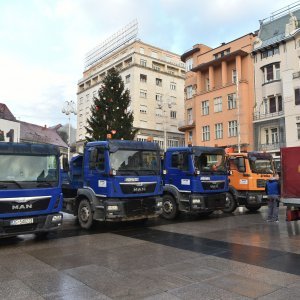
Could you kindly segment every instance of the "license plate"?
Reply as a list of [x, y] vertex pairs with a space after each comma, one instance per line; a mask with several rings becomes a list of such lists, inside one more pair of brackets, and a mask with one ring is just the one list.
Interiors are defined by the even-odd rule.
[[10, 221], [10, 225], [19, 225], [32, 224], [33, 222], [33, 218], [28, 218], [26, 219], [18, 219], [12, 220]]

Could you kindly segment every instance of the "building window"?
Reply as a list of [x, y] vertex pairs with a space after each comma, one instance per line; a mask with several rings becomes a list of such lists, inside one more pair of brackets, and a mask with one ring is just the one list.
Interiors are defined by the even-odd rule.
[[202, 129], [202, 141], [209, 141], [210, 139], [210, 127], [208, 124], [207, 126], [203, 126]]
[[262, 52], [261, 53], [261, 59], [263, 59], [274, 55], [279, 54], [279, 47], [274, 47], [274, 48], [266, 50]]
[[147, 114], [147, 106], [145, 105], [140, 105], [140, 113], [143, 114]]
[[163, 112], [161, 108], [157, 108], [156, 111], [156, 116], [158, 117], [162, 117], [163, 116]]
[[130, 81], [130, 75], [126, 75], [125, 78], [125, 83], [129, 83]]
[[193, 67], [193, 59], [191, 58], [189, 59], [187, 59], [186, 62], [186, 70], [187, 72], [191, 70]]
[[140, 90], [140, 97], [143, 98], [147, 98], [147, 91], [145, 90]]
[[193, 135], [192, 131], [189, 131], [188, 134], [188, 141], [191, 142], [192, 142]]
[[161, 71], [159, 70], [161, 69], [159, 65], [155, 64], [152, 64], [152, 68], [157, 71]]
[[206, 91], [209, 91], [210, 89], [210, 85], [209, 78], [206, 78], [205, 81], [205, 85]]
[[215, 125], [215, 135], [216, 139], [222, 139], [223, 137], [223, 123], [218, 123], [216, 124]]
[[201, 106], [202, 104], [202, 115], [208, 115], [209, 113], [209, 100], [205, 100], [207, 101], [202, 101]]
[[235, 120], [233, 121], [229, 121], [228, 124], [228, 136], [231, 137], [237, 136], [237, 121]]
[[174, 139], [168, 139], [167, 144], [168, 147], [179, 147], [179, 141]]
[[157, 60], [157, 52], [152, 51], [151, 56], [152, 58], [156, 58]]
[[214, 98], [214, 112], [221, 112], [222, 110], [222, 97], [218, 97]]
[[193, 90], [192, 86], [187, 86], [186, 91], [187, 99], [189, 99], [193, 97]]
[[296, 89], [295, 90], [295, 105], [300, 105], [300, 89], [298, 88]]
[[233, 69], [232, 72], [232, 83], [236, 84], [237, 80], [237, 73], [235, 69]]
[[172, 90], [176, 90], [176, 83], [175, 82], [171, 82], [170, 85], [170, 89]]
[[275, 80], [279, 80], [280, 78], [280, 65], [279, 63], [275, 63], [266, 66], [262, 68], [264, 76], [264, 83], [267, 83]]
[[237, 107], [236, 94], [234, 93], [230, 94], [228, 94], [228, 108], [229, 110], [234, 109]]
[[176, 105], [177, 101], [176, 102], [176, 97], [172, 96], [170, 97], [171, 101], [171, 105]]
[[160, 107], [161, 105], [162, 107], [162, 94], [157, 93], [155, 97], [156, 101]]
[[193, 123], [193, 117], [192, 113], [193, 115], [192, 108], [188, 108], [190, 109], [187, 109], [187, 121], [189, 125]]
[[176, 119], [176, 111], [170, 111], [170, 115], [171, 119]]
[[268, 146], [269, 142], [269, 130], [267, 129], [265, 129], [265, 142]]
[[271, 136], [272, 144], [275, 144], [279, 142], [279, 140], [278, 129], [276, 128], [272, 128], [271, 131]]
[[158, 86], [162, 86], [162, 79], [156, 78], [156, 85]]
[[282, 96], [279, 95], [277, 99], [278, 101], [278, 111], [282, 111], [283, 110], [282, 101]]
[[147, 81], [147, 75], [141, 74], [140, 75], [140, 82], [146, 83]]
[[147, 61], [143, 59], [140, 59], [140, 65], [146, 67], [147, 65]]
[[300, 139], [300, 123], [296, 123], [297, 127], [297, 135], [299, 141]]

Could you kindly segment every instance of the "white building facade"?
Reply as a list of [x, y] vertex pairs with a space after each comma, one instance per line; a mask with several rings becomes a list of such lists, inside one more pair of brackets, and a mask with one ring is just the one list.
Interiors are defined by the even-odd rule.
[[114, 67], [119, 70], [126, 88], [130, 90], [131, 101], [130, 108], [133, 112], [134, 118], [133, 127], [138, 129], [135, 140], [145, 140], [151, 138], [160, 145], [163, 150], [164, 147], [179, 146], [184, 145], [184, 135], [178, 131], [178, 124], [184, 120], [184, 89], [185, 65], [180, 61], [180, 56], [171, 52], [163, 50], [145, 43], [139, 40], [135, 40], [128, 44], [125, 44], [85, 70], [78, 84], [77, 103], [77, 134], [76, 138], [78, 151], [81, 151], [85, 140], [87, 121], [91, 114], [90, 108], [93, 103], [93, 97], [96, 96], [101, 84], [102, 79], [106, 76], [108, 70]]
[[287, 7], [278, 12], [269, 19], [262, 21], [258, 35], [253, 48], [253, 54], [255, 73], [255, 100], [253, 120], [254, 126], [255, 149], [259, 151], [264, 151], [272, 153], [275, 158], [279, 156], [281, 147], [300, 146], [300, 28], [300, 8], [298, 4], [292, 11]]

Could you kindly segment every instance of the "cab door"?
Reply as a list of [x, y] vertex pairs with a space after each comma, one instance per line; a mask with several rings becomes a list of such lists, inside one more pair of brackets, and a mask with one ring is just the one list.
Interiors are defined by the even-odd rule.
[[230, 185], [234, 187], [237, 190], [249, 190], [249, 184], [250, 184], [249, 180], [250, 174], [248, 174], [247, 169], [246, 161], [245, 157], [241, 156], [230, 156], [228, 160], [228, 167], [230, 171]]
[[182, 152], [176, 151], [171, 154], [169, 164], [170, 164], [170, 168], [168, 170], [168, 184], [173, 185], [179, 190], [182, 191], [191, 191], [192, 179], [191, 172], [189, 171], [190, 169], [190, 163], [189, 159], [190, 155], [186, 152]]

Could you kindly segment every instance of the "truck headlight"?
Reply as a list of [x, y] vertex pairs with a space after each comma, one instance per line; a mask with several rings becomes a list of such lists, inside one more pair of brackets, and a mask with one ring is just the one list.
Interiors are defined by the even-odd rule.
[[117, 205], [108, 205], [107, 208], [108, 211], [118, 211], [119, 209]]
[[58, 222], [62, 220], [62, 216], [60, 215], [54, 215], [52, 218], [52, 222]]
[[201, 199], [192, 199], [192, 203], [195, 204], [200, 204], [201, 203]]
[[158, 201], [160, 202], [157, 202], [157, 207], [162, 207], [162, 201]]

